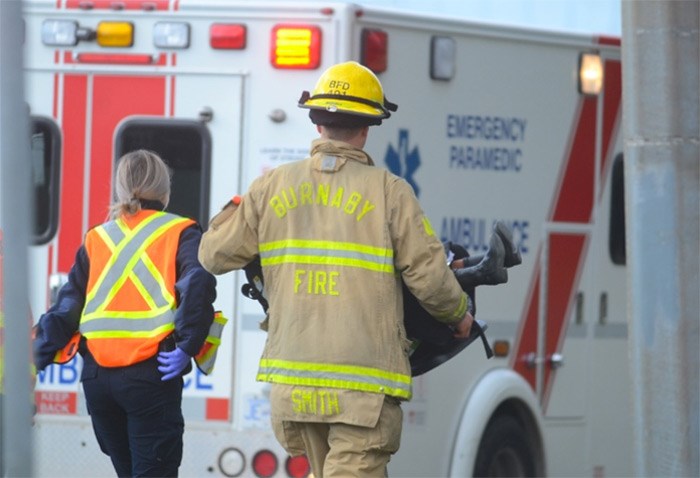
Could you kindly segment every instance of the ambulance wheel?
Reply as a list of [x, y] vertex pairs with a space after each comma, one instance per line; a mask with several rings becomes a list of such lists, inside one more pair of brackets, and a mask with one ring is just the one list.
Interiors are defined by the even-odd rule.
[[528, 477], [535, 476], [535, 468], [532, 450], [528, 443], [524, 429], [516, 419], [509, 415], [497, 415], [491, 419], [482, 437], [475, 462], [474, 477]]

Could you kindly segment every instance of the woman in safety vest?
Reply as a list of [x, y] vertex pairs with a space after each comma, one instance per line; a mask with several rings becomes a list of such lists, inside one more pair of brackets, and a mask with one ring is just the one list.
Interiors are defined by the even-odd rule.
[[177, 476], [182, 455], [184, 424], [181, 407], [184, 374], [191, 370], [191, 360], [203, 347], [214, 318], [215, 278], [200, 266], [197, 253], [202, 233], [200, 226], [190, 219], [163, 212], [170, 199], [170, 171], [161, 158], [149, 151], [140, 150], [126, 154], [120, 159], [115, 180], [115, 202], [111, 207], [111, 220], [88, 231], [68, 277], [68, 283], [60, 290], [56, 303], [41, 318], [35, 329], [34, 351], [36, 368], [41, 370], [51, 363], [69, 360], [77, 349], [84, 361], [81, 377], [88, 409], [100, 449], [110, 457], [118, 476]]

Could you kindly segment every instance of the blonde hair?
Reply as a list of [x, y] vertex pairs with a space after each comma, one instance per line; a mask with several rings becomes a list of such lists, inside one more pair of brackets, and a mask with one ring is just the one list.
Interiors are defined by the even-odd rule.
[[146, 150], [136, 150], [123, 155], [119, 160], [115, 177], [114, 202], [110, 208], [110, 217], [116, 218], [123, 214], [134, 215], [142, 209], [139, 200], [157, 200], [167, 207], [170, 196], [170, 184], [171, 174], [170, 170], [163, 160], [154, 152]]

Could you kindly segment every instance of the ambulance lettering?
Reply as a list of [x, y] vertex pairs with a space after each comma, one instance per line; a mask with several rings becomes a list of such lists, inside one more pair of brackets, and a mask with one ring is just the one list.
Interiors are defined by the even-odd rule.
[[448, 114], [446, 120], [446, 137], [450, 140], [457, 140], [461, 142], [451, 144], [449, 148], [449, 167], [458, 169], [485, 170], [504, 172], [511, 171], [518, 172], [522, 169], [523, 151], [520, 145], [524, 144], [527, 122], [526, 118], [480, 115], [462, 115]]
[[197, 390], [213, 390], [213, 383], [206, 383], [212, 378], [207, 378], [197, 367], [193, 367], [194, 377], [191, 372], [184, 377], [184, 390], [190, 390], [192, 389]]
[[64, 364], [52, 364], [37, 373], [37, 379], [39, 384], [60, 385], [71, 385], [77, 383], [79, 380], [82, 368], [82, 361], [79, 362], [78, 355], [70, 361]]
[[[496, 219], [455, 217], [443, 217], [441, 221], [440, 238], [443, 242], [450, 241], [453, 243], [462, 245], [471, 253], [479, 254], [487, 251], [490, 237]], [[528, 242], [530, 225], [528, 220], [503, 220], [512, 232], [514, 244], [517, 246], [522, 254], [527, 254], [529, 250]]]
[[247, 399], [247, 410], [244, 414], [244, 418], [247, 422], [254, 423], [261, 423], [269, 419], [270, 411], [269, 399], [261, 396], [252, 396]]

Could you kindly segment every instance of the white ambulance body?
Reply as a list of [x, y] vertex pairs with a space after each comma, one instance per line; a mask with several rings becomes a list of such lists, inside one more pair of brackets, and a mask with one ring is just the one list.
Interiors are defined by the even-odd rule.
[[[616, 476], [631, 474], [631, 426], [629, 400], [620, 134], [621, 98], [620, 40], [492, 25], [335, 3], [243, 2], [200, 0], [24, 0], [26, 91], [34, 126], [33, 161], [37, 206], [36, 243], [31, 252], [31, 305], [35, 321], [48, 306], [68, 272], [86, 231], [106, 218], [116, 157], [140, 146], [160, 152], [174, 170], [171, 211], [192, 216], [204, 224], [263, 171], [306, 156], [316, 131], [297, 101], [303, 90], [311, 90], [323, 69], [340, 61], [357, 60], [375, 70], [398, 111], [381, 126], [371, 128], [367, 149], [379, 167], [386, 167], [411, 182], [440, 239], [466, 246], [471, 254], [484, 253], [494, 221], [502, 219], [511, 227], [523, 259], [503, 286], [477, 288], [477, 317], [488, 322], [488, 336], [498, 355], [488, 361], [478, 342], [444, 365], [415, 379], [413, 400], [405, 404], [402, 446], [388, 468], [392, 476], [470, 476], [474, 474]], [[307, 472], [305, 460], [289, 462], [269, 428], [268, 385], [254, 381], [266, 334], [257, 328], [263, 312], [257, 303], [241, 296], [242, 272], [218, 277], [216, 306], [230, 319], [213, 375], [188, 375], [183, 406], [187, 426], [181, 476], [303, 476]], [[36, 476], [111, 476], [114, 472], [93, 435], [79, 381], [80, 359], [64, 365], [53, 365], [37, 377]], [[578, 69], [590, 56], [601, 61], [599, 94], [583, 94]]]

